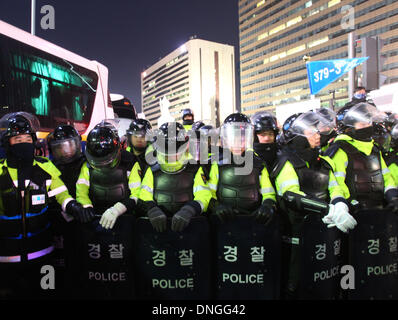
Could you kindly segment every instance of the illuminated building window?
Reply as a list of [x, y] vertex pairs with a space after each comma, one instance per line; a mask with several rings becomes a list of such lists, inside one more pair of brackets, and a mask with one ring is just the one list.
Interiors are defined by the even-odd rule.
[[309, 43], [308, 44], [308, 48], [311, 48], [320, 44], [327, 42], [329, 39], [329, 38], [327, 35], [326, 37], [319, 39], [316, 40]]
[[297, 53], [306, 49], [306, 46], [305, 45], [301, 45], [299, 46], [294, 48], [287, 51], [287, 55], [289, 55]]
[[267, 37], [268, 37], [268, 32], [266, 32], [258, 36], [258, 40], [261, 40]]
[[286, 27], [289, 27], [297, 23], [302, 21], [302, 17], [300, 16], [297, 17], [291, 20], [286, 23]]
[[275, 34], [276, 33], [285, 29], [285, 24], [281, 24], [283, 25], [280, 25], [277, 27], [269, 31], [269, 35]]
[[332, 0], [328, 2], [328, 7], [331, 7], [341, 2], [341, 0]]
[[264, 4], [265, 2], [265, 0], [263, 0], [257, 3], [257, 7], [258, 7]]

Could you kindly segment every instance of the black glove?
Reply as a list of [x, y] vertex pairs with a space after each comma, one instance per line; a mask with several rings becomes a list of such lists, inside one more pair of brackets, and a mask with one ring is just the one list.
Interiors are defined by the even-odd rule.
[[67, 213], [74, 217], [78, 222], [85, 223], [92, 221], [94, 218], [94, 212], [93, 208], [83, 208], [82, 205], [75, 200], [71, 200], [66, 206], [66, 213]]
[[166, 231], [167, 223], [167, 217], [164, 213], [159, 207], [156, 206], [147, 211], [147, 215], [154, 229], [158, 232], [162, 232]]
[[253, 214], [255, 218], [255, 221], [266, 226], [271, 222], [275, 214], [275, 202], [269, 199], [266, 199], [262, 204]]
[[196, 212], [195, 208], [189, 205], [184, 205], [177, 213], [176, 212], [172, 218], [172, 225], [171, 227], [172, 231], [182, 232], [188, 225], [191, 219], [196, 213]]
[[238, 213], [239, 215], [239, 211], [236, 209], [235, 209], [228, 205], [223, 204], [219, 204], [216, 208], [215, 210], [215, 214], [220, 220], [223, 223], [227, 221], [233, 220]]

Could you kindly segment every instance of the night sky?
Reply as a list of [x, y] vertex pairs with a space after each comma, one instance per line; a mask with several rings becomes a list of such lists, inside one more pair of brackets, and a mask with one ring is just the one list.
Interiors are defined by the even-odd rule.
[[[240, 107], [239, 78], [239, 45], [238, 0], [84, 0], [37, 0], [36, 14], [36, 35], [89, 59], [96, 60], [109, 68], [109, 84], [111, 93], [119, 93], [124, 95], [132, 101], [138, 112], [141, 110], [140, 75], [142, 71], [190, 39], [195, 34], [197, 38], [231, 45], [235, 46], [236, 74], [236, 89], [237, 107]], [[26, 31], [30, 32], [30, 0], [0, 0], [0, 19]], [[44, 16], [40, 12], [40, 8], [48, 4], [55, 8], [55, 30], [44, 30], [40, 28], [40, 19]]]

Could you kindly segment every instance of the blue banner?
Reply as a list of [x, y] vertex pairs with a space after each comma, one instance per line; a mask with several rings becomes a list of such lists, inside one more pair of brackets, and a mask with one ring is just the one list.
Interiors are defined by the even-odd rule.
[[312, 95], [316, 94], [328, 85], [339, 78], [344, 74], [351, 70], [365, 61], [370, 57], [363, 57], [361, 58], [344, 59], [330, 60], [325, 60], [309, 62], [306, 63], [308, 79], [309, 79], [310, 89]]

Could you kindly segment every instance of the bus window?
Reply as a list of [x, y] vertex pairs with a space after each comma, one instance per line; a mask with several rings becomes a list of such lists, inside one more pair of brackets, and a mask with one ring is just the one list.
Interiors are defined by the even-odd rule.
[[98, 76], [95, 72], [73, 64], [65, 60], [10, 38], [4, 35], [0, 35], [0, 117], [9, 112], [23, 111], [31, 113], [39, 117], [42, 131], [50, 131], [58, 125], [67, 123], [73, 125], [81, 133], [87, 129], [93, 110], [98, 80]]

